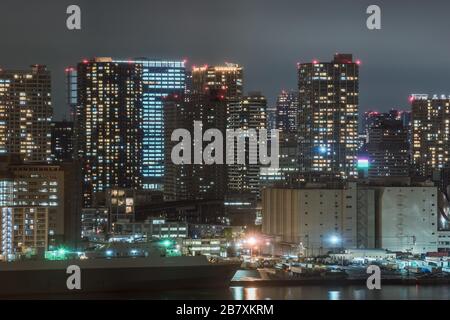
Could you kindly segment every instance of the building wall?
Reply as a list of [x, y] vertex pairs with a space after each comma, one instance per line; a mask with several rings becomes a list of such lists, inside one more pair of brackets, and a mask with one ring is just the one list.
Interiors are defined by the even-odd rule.
[[450, 231], [438, 231], [438, 251], [445, 252], [450, 252]]
[[437, 251], [437, 223], [438, 205], [437, 200], [438, 192], [436, 187], [385, 187], [379, 189], [377, 218], [379, 247], [394, 251], [410, 251], [414, 253], [420, 253], [433, 252]]
[[302, 243], [303, 247], [309, 249], [308, 254], [318, 254], [341, 248], [380, 248], [394, 251], [411, 252], [415, 254], [448, 250], [450, 242], [448, 232], [438, 231], [438, 216], [437, 187], [428, 186], [385, 187], [365, 186], [358, 186], [354, 183], [349, 183], [345, 189], [280, 189], [268, 188], [263, 190], [262, 204], [263, 218], [262, 232], [273, 237], [279, 242], [284, 242], [296, 244]]
[[262, 193], [263, 233], [274, 237], [283, 242], [302, 244], [311, 255], [321, 254], [344, 247], [353, 248], [357, 246], [357, 195], [356, 184], [349, 184], [347, 189], [264, 189]]
[[375, 190], [366, 188], [358, 188], [357, 195], [357, 248], [375, 248], [376, 241], [375, 224], [376, 217], [375, 212]]

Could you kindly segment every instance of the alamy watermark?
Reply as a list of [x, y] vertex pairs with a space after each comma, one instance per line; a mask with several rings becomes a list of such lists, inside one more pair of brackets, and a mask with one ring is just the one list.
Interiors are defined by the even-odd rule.
[[366, 25], [369, 30], [380, 30], [381, 28], [381, 8], [377, 5], [371, 5], [367, 8], [366, 13], [371, 15], [366, 19]]
[[81, 10], [79, 6], [77, 5], [71, 5], [67, 7], [66, 12], [69, 15], [66, 20], [66, 25], [67, 29], [72, 30], [81, 30]]
[[[202, 165], [223, 164], [231, 165], [236, 164], [247, 165], [258, 164], [270, 166], [272, 168], [279, 168], [279, 132], [277, 129], [271, 130], [270, 139], [268, 141], [268, 133], [267, 129], [227, 129], [225, 135], [225, 153], [224, 150], [224, 135], [219, 129], [211, 128], [202, 133], [203, 126], [201, 121], [194, 121], [194, 135], [193, 140], [189, 130], [181, 128], [173, 131], [171, 137], [171, 141], [180, 141], [172, 148], [171, 155], [171, 159], [173, 163], [178, 165], [185, 164], [198, 164]], [[203, 148], [203, 142], [210, 142]], [[248, 150], [248, 163], [246, 163], [246, 156]], [[268, 152], [268, 145], [270, 145], [270, 156]]]
[[366, 282], [366, 285], [369, 290], [375, 290], [373, 289], [381, 290], [381, 270], [379, 266], [375, 265], [369, 265], [366, 271], [367, 274], [371, 274], [368, 278]]
[[79, 266], [75, 265], [71, 265], [67, 267], [66, 273], [70, 275], [67, 279], [66, 281], [66, 285], [68, 290], [81, 290], [81, 269]]

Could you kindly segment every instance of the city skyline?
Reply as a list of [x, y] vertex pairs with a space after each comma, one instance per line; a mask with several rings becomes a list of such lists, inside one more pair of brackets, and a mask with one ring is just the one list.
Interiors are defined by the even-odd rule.
[[339, 0], [221, 1], [135, 0], [124, 3], [103, 0], [51, 1], [1, 0], [0, 5], [2, 48], [0, 52], [0, 288], [0, 299], [30, 299], [187, 299], [191, 301], [230, 299], [270, 301], [270, 309], [242, 304], [207, 307], [177, 307], [176, 315], [215, 314], [274, 314], [276, 299], [323, 300], [450, 299], [450, 43], [445, 41], [450, 25], [450, 1], [436, 0], [423, 5], [419, 0]]
[[[79, 1], [82, 12], [82, 30], [71, 32], [65, 26], [67, 0], [57, 4], [46, 1], [25, 6], [7, 1], [2, 4], [3, 19], [7, 25], [17, 26], [13, 32], [4, 29], [0, 32], [7, 48], [21, 48], [0, 53], [3, 69], [22, 69], [33, 63], [46, 64], [52, 72], [53, 102], [56, 120], [70, 113], [67, 108], [64, 87], [64, 68], [82, 59], [98, 56], [110, 56], [121, 59], [146, 56], [150, 58], [187, 59], [189, 65], [218, 64], [228, 61], [237, 63], [245, 68], [246, 82], [245, 92], [260, 91], [268, 98], [268, 105], [273, 106], [280, 90], [296, 89], [296, 63], [327, 59], [336, 52], [352, 52], [361, 62], [361, 112], [371, 109], [386, 111], [392, 108], [403, 108], [407, 106], [409, 93], [448, 93], [449, 72], [447, 72], [449, 45], [442, 41], [433, 41], [438, 38], [444, 38], [444, 33], [450, 26], [445, 17], [449, 4], [442, 1], [435, 1], [431, 8], [415, 2], [418, 6], [406, 6], [400, 0], [392, 4], [382, 0], [378, 3], [383, 11], [382, 29], [374, 32], [370, 31], [365, 27], [366, 9], [370, 1], [341, 1], [339, 5], [322, 0], [318, 3], [310, 1], [295, 2], [286, 0], [279, 3], [262, 4], [251, 1], [243, 3], [230, 2], [214, 5], [203, 1], [188, 4], [177, 1], [145, 3], [137, 0], [124, 15], [120, 5], [113, 3], [103, 6], [102, 0], [95, 3]], [[157, 12], [172, 12], [172, 19], [178, 22], [173, 26], [164, 24]], [[20, 11], [22, 18], [20, 23], [9, 20]], [[315, 8], [327, 8], [326, 12], [317, 15]], [[229, 24], [227, 19], [234, 15], [235, 24]], [[203, 23], [190, 23], [202, 17]], [[38, 8], [40, 13], [38, 17], [33, 16]], [[114, 26], [120, 22], [121, 28]], [[204, 28], [207, 24], [214, 28]]]

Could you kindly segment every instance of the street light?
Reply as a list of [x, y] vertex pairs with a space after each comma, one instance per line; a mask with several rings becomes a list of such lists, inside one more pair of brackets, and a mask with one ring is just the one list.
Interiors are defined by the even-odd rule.
[[338, 236], [334, 235], [330, 237], [330, 242], [334, 245], [338, 244], [340, 240], [340, 238]]
[[254, 245], [257, 243], [257, 239], [254, 237], [249, 237], [247, 241], [249, 245], [253, 246]]
[[[339, 244], [340, 242], [340, 247], [337, 252], [338, 253], [340, 253], [341, 250], [343, 250], [343, 238], [339, 236], [335, 235], [334, 235], [330, 237], [329, 241], [335, 246]], [[341, 260], [342, 266], [344, 263], [344, 257], [342, 254]]]

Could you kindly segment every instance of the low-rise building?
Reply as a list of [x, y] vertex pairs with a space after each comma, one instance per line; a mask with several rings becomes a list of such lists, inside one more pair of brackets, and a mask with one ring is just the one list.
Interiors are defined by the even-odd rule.
[[196, 256], [197, 255], [205, 255], [227, 257], [227, 250], [229, 245], [227, 239], [223, 238], [215, 238], [213, 239], [184, 239], [181, 246], [183, 254]]
[[83, 208], [81, 212], [81, 235], [82, 239], [86, 240], [95, 241], [104, 239], [107, 234], [108, 228], [109, 209], [102, 207], [98, 207], [94, 208]]
[[189, 237], [192, 238], [237, 238], [243, 235], [245, 228], [241, 226], [235, 226], [212, 224], [205, 224], [189, 223]]
[[302, 189], [278, 189], [268, 188], [263, 190], [262, 195], [263, 224], [262, 229], [263, 233], [273, 237], [280, 242], [294, 243], [304, 247], [308, 255], [319, 255], [342, 248], [357, 248], [357, 190], [356, 183], [350, 183], [342, 188], [327, 188], [323, 186], [312, 186]]
[[47, 207], [22, 207], [15, 206], [11, 207], [2, 207], [0, 219], [1, 222], [0, 253], [5, 260], [12, 260], [20, 258], [22, 256], [30, 256], [43, 255], [48, 245], [48, 240], [49, 222], [48, 218], [49, 210]]
[[437, 226], [438, 214], [438, 204], [437, 202], [438, 190], [435, 186], [411, 186], [407, 187], [377, 187], [377, 204], [378, 208], [377, 213], [376, 246], [394, 251], [417, 253], [437, 252], [438, 248], [438, 230]]
[[396, 186], [365, 185], [353, 183], [348, 183], [338, 187], [325, 185], [309, 186], [299, 189], [285, 189], [267, 188], [262, 192], [263, 220], [263, 232], [280, 242], [289, 243], [301, 246], [308, 255], [317, 255], [349, 249], [364, 248], [378, 248], [415, 254], [448, 250], [450, 241], [447, 231], [439, 231], [438, 224], [439, 215], [438, 204], [438, 189], [431, 184], [425, 183]]
[[163, 218], [150, 218], [142, 222], [132, 222], [125, 220], [119, 220], [113, 224], [113, 231], [115, 235], [123, 235], [144, 236], [148, 238], [170, 238], [174, 239], [181, 238], [187, 238], [188, 234], [188, 228], [187, 223], [183, 222], [173, 221], [175, 222], [167, 221]]
[[[66, 163], [61, 163], [57, 165], [39, 162], [24, 162], [19, 155], [9, 154], [0, 157], [0, 181], [3, 197], [9, 197], [9, 203], [2, 202], [4, 207], [40, 207], [47, 208], [48, 214], [48, 246], [55, 248], [62, 244], [70, 245], [75, 248], [80, 236], [81, 189], [81, 182], [78, 167], [76, 162]], [[6, 189], [13, 185], [12, 194]]]
[[391, 260], [396, 259], [396, 253], [392, 252], [382, 249], [349, 249], [341, 253], [331, 255], [331, 258], [334, 258], [335, 260], [354, 261], [368, 262], [372, 261], [383, 260]]

